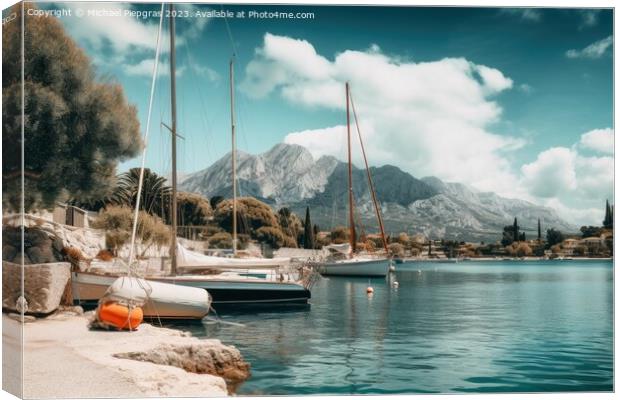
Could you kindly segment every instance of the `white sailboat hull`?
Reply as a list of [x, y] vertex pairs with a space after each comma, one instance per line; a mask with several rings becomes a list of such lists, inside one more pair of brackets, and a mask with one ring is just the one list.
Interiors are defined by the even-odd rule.
[[211, 303], [211, 299], [207, 291], [200, 289], [142, 279], [79, 273], [73, 272], [72, 277], [72, 286], [74, 299], [81, 301], [96, 301], [104, 297], [111, 300], [132, 300], [145, 303], [142, 307], [144, 316], [148, 318], [177, 319], [201, 319], [208, 314]]
[[390, 265], [390, 260], [386, 258], [370, 259], [357, 259], [353, 259], [343, 260], [324, 264], [319, 267], [319, 271], [322, 275], [343, 276], [353, 276], [376, 277], [384, 277], [388, 274]]
[[[310, 291], [301, 284], [296, 282], [280, 282], [272, 280], [239, 276], [235, 278], [225, 276], [212, 278], [200, 275], [152, 278], [148, 281], [162, 282], [181, 287], [197, 288], [209, 293], [214, 306], [233, 304], [237, 305], [270, 304], [306, 304], [311, 296]], [[72, 276], [73, 294], [74, 302], [81, 303], [91, 303], [98, 300], [102, 297], [109, 286], [113, 283], [117, 276], [102, 275], [93, 273], [73, 272]]]

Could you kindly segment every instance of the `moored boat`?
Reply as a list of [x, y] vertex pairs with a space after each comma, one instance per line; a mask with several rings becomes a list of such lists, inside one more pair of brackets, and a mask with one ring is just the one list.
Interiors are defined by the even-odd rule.
[[319, 271], [322, 275], [343, 276], [355, 276], [378, 277], [385, 277], [389, 271], [390, 266], [391, 264], [389, 259], [383, 258], [370, 259], [358, 258], [352, 258], [323, 264], [319, 267]]
[[369, 257], [356, 255], [357, 239], [355, 224], [354, 200], [352, 174], [351, 132], [350, 131], [350, 114], [349, 107], [352, 106], [362, 153], [365, 164], [369, 188], [380, 231], [384, 253], [389, 254], [388, 246], [384, 228], [383, 221], [367, 159], [354, 105], [350, 96], [350, 89], [348, 81], [345, 85], [346, 101], [346, 115], [348, 162], [348, 195], [349, 227], [349, 244], [329, 245], [328, 250], [334, 250], [334, 254], [339, 253], [336, 257], [331, 257], [319, 264], [318, 271], [323, 275], [357, 276], [376, 277], [384, 277], [388, 275], [392, 261], [384, 256]]
[[[194, 289], [200, 289], [204, 294], [208, 291], [213, 306], [228, 304], [306, 304], [311, 297], [311, 293], [307, 286], [300, 282], [286, 280], [272, 274], [262, 277], [249, 274], [230, 272], [223, 272], [215, 275], [189, 275], [152, 277], [148, 279], [149, 283], [154, 284], [161, 283], [175, 286], [175, 290], [182, 290], [187, 287]], [[107, 289], [118, 277], [114, 275], [106, 275], [87, 272], [74, 272], [72, 274], [72, 283], [74, 302], [78, 304], [93, 304], [103, 297]], [[178, 311], [178, 307], [173, 305], [181, 299], [174, 297], [174, 303], [170, 305]], [[160, 305], [156, 308], [161, 313], [161, 309], [171, 309]], [[171, 316], [160, 318], [181, 318]]]

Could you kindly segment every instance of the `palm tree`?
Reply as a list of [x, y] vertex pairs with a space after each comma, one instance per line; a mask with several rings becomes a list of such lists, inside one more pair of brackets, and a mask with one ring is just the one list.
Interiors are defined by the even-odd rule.
[[[142, 190], [140, 204], [140, 209], [152, 214], [159, 215], [165, 222], [168, 212], [168, 204], [170, 200], [171, 193], [171, 189], [166, 183], [166, 179], [158, 175], [147, 168], [144, 172]], [[136, 198], [137, 196], [140, 172], [140, 168], [133, 168], [118, 177], [118, 182], [117, 187], [111, 198], [113, 203], [135, 207]]]

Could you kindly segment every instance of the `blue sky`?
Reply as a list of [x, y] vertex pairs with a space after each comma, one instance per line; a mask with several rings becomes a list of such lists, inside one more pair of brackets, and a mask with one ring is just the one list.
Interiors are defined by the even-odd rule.
[[[435, 175], [445, 180], [462, 182], [477, 188], [550, 206], [575, 223], [600, 223], [605, 199], [613, 197], [613, 15], [611, 10], [393, 7], [224, 6], [206, 5], [178, 6], [191, 15], [206, 10], [314, 12], [314, 19], [177, 18], [177, 48], [179, 132], [186, 138], [179, 145], [179, 170], [185, 174], [207, 167], [230, 150], [228, 62], [235, 51], [239, 148], [252, 153], [263, 152], [281, 141], [306, 145], [316, 157], [326, 154], [344, 158], [344, 81], [350, 79], [372, 165], [394, 164], [417, 177]], [[101, 78], [121, 82], [130, 101], [137, 105], [144, 129], [158, 18], [72, 16], [61, 19], [71, 36], [88, 52]], [[170, 121], [168, 51], [164, 50], [153, 111], [154, 120], [146, 165], [165, 175], [170, 173], [168, 133], [158, 123]], [[158, 10], [161, 5], [79, 4], [53, 4], [47, 8], [104, 9]], [[121, 164], [122, 169], [138, 165], [138, 159]], [[163, 21], [166, 38], [168, 22]]]

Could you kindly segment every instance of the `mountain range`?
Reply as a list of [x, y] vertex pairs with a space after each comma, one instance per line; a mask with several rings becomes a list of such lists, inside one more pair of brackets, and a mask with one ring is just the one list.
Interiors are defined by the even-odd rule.
[[[441, 238], [472, 241], [495, 241], [500, 239], [503, 227], [512, 224], [516, 216], [522, 231], [526, 231], [526, 237], [535, 237], [539, 217], [544, 230], [554, 228], [566, 232], [576, 232], [578, 228], [563, 220], [551, 209], [522, 200], [505, 198], [491, 192], [480, 192], [464, 184], [444, 182], [435, 177], [416, 178], [394, 166], [370, 167], [387, 232], [393, 234], [404, 232], [411, 234], [420, 233], [435, 239]], [[299, 145], [278, 144], [266, 152], [256, 155], [237, 151], [237, 172], [239, 196], [252, 196], [276, 208], [286, 206], [301, 216], [305, 215], [305, 207], [310, 206], [312, 222], [324, 230], [339, 225], [347, 225], [348, 183], [348, 165], [331, 156], [325, 156], [315, 159], [307, 149]], [[230, 152], [206, 169], [190, 174], [184, 178], [180, 185], [181, 190], [198, 193], [208, 197], [217, 196], [232, 197], [232, 170]], [[358, 222], [369, 232], [376, 232], [377, 224], [365, 170], [353, 167], [353, 186]]]

